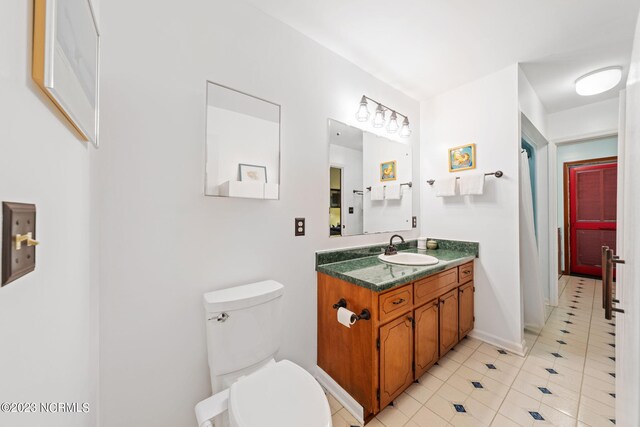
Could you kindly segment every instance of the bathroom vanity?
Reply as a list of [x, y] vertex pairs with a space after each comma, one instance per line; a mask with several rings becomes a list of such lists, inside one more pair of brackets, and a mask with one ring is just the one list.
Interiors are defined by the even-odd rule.
[[[362, 406], [366, 421], [382, 410], [449, 351], [474, 328], [474, 260], [478, 253], [478, 243], [440, 241], [440, 249], [419, 251], [412, 246], [415, 242], [399, 247], [400, 251], [417, 252], [434, 256], [439, 259], [438, 264], [427, 266], [392, 265], [378, 260], [382, 246], [377, 246], [317, 254], [318, 302], [318, 366], [330, 376]], [[336, 307], [346, 304], [347, 309], [359, 315], [365, 310], [371, 315], [369, 319], [361, 318], [349, 328], [337, 322]]]

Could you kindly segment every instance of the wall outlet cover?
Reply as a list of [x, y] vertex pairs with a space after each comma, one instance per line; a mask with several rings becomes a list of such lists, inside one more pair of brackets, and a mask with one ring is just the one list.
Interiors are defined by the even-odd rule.
[[304, 236], [305, 234], [306, 229], [305, 222], [305, 218], [295, 218], [295, 236]]

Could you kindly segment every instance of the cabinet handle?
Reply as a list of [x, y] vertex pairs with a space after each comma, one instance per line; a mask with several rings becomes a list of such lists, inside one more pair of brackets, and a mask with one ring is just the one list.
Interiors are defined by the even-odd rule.
[[460, 294], [463, 294], [464, 293], [464, 289], [460, 289]]
[[397, 305], [401, 304], [406, 301], [405, 300], [404, 298], [401, 298], [397, 300], [392, 302], [393, 305]]
[[463, 274], [468, 274], [472, 271], [468, 270], [465, 270], [464, 269]]
[[437, 302], [434, 302], [433, 307], [438, 307], [439, 305], [439, 301], [435, 301]]
[[414, 317], [408, 316], [407, 319], [408, 321], [413, 322], [414, 319], [412, 318]]

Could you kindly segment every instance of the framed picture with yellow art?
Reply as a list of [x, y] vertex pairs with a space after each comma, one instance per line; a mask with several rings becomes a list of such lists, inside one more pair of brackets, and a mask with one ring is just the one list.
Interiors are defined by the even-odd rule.
[[90, 0], [34, 0], [32, 76], [35, 81], [69, 122], [83, 140], [91, 141], [97, 148], [98, 144], [98, 112], [99, 64], [99, 33]]
[[460, 146], [449, 149], [449, 171], [454, 172], [476, 168], [476, 157], [475, 144], [469, 144]]
[[397, 164], [395, 160], [381, 163], [380, 170], [380, 181], [383, 182], [388, 181], [392, 181], [397, 179], [397, 175], [396, 166]]

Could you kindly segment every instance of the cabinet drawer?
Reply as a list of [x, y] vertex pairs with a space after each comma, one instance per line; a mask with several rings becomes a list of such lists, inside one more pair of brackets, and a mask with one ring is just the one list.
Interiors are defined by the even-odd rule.
[[407, 285], [384, 294], [379, 297], [379, 321], [390, 319], [408, 310], [412, 307], [413, 299], [412, 285]]
[[424, 302], [426, 302], [439, 296], [458, 284], [457, 271], [456, 267], [435, 275], [415, 282], [415, 304], [418, 305]]
[[473, 262], [472, 262], [465, 264], [458, 267], [458, 271], [459, 283], [462, 284], [472, 280], [473, 278], [473, 271], [474, 269]]

